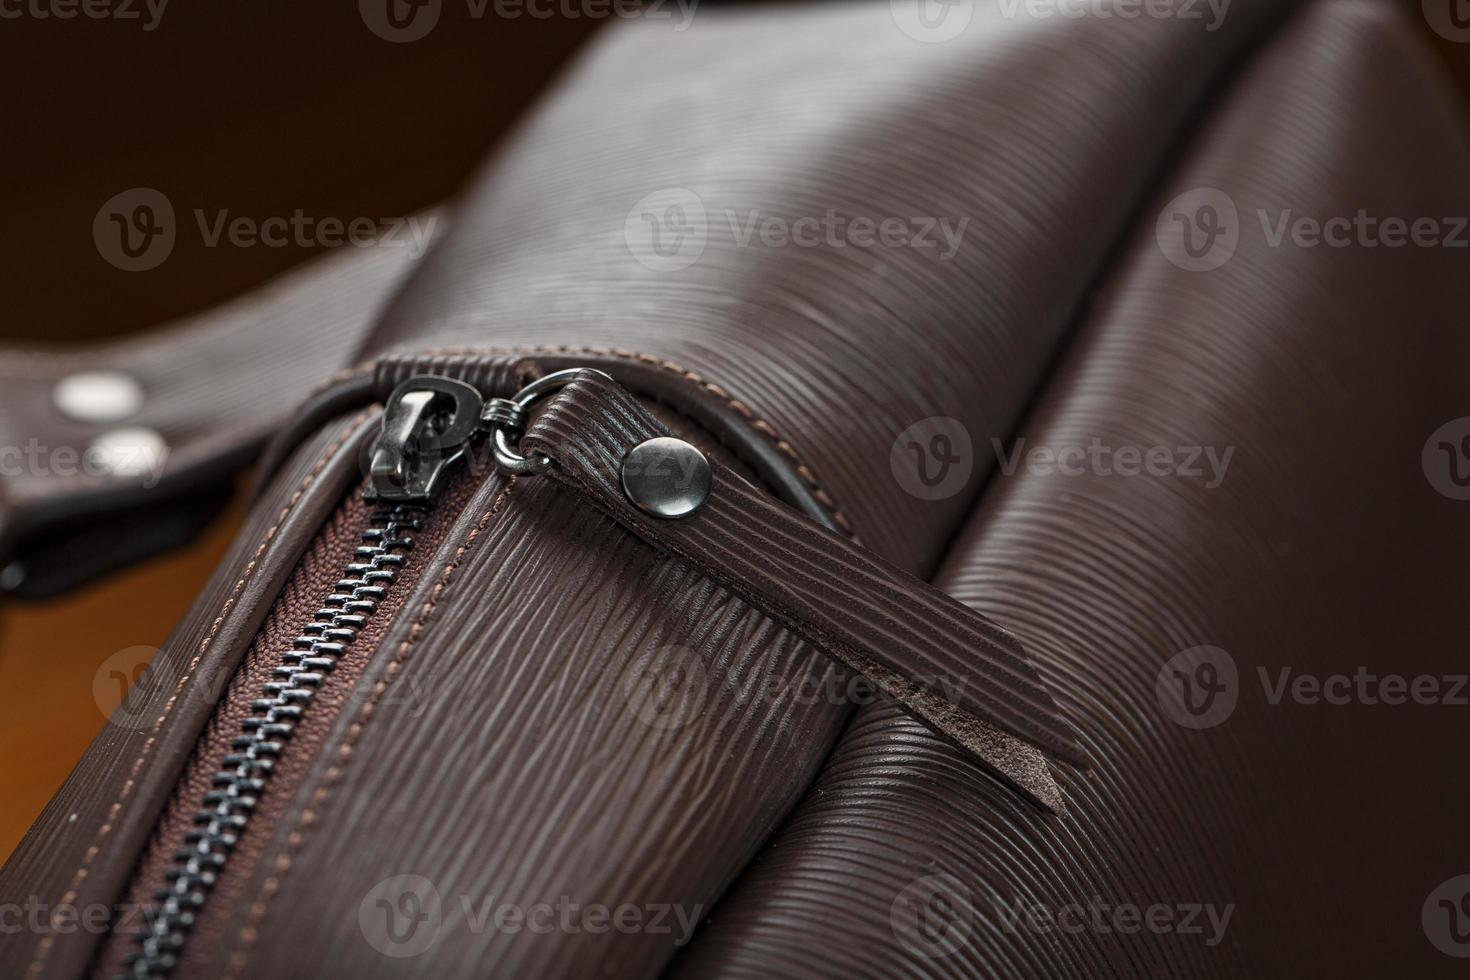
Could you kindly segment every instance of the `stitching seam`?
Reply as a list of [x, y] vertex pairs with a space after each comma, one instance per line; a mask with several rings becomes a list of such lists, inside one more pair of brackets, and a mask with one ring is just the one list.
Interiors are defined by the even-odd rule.
[[[586, 354], [630, 360], [674, 373], [723, 401], [729, 408], [770, 441], [792, 464], [798, 476], [811, 490], [815, 499], [830, 513], [834, 522], [849, 536], [853, 536], [853, 525], [793, 445], [782, 437], [774, 427], [746, 404], [715, 383], [673, 361], [652, 355], [621, 349], [590, 346], [560, 345], [521, 345], [500, 347], [454, 347], [390, 351], [381, 356], [383, 360], [397, 358], [406, 359], [495, 354], [534, 354], [539, 353]], [[358, 368], [342, 373], [349, 378], [361, 370], [370, 370], [371, 360]]]
[[[129, 775], [71, 879], [57, 908], [63, 908], [74, 904], [80, 887], [89, 872], [89, 866], [99, 852], [102, 840], [111, 832], [113, 823], [133, 789], [147, 757], [186, 684], [191, 678], [244, 588], [253, 575], [262, 556], [290, 512], [325, 467], [347, 441], [362, 428], [371, 413], [364, 411], [350, 421], [346, 430], [328, 447], [279, 512], [273, 525], [267, 530], [261, 543], [241, 573], [206, 635], [190, 660], [150, 732], [130, 770]], [[27, 976], [39, 975], [54, 943], [57, 923], [52, 915], [51, 928], [38, 944], [34, 957], [27, 970]]]
[[248, 909], [246, 923], [237, 934], [240, 948], [231, 953], [224, 972], [224, 980], [233, 980], [245, 965], [251, 948], [258, 935], [257, 929], [291, 864], [293, 855], [303, 841], [305, 832], [315, 821], [319, 809], [325, 801], [349, 760], [356, 741], [394, 677], [415, 645], [465, 556], [503, 506], [515, 484], [515, 477], [511, 477], [473, 528], [457, 548], [452, 558], [445, 566], [409, 631], [373, 688], [372, 695], [360, 710], [356, 719], [348, 729], [337, 751], [337, 761], [326, 770], [310, 801], [300, 814], [282, 849], [270, 864], [272, 871], [262, 884], [258, 896]]

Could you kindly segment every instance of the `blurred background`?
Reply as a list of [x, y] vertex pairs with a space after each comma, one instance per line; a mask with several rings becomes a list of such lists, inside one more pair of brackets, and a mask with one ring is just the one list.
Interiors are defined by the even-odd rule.
[[[122, 271], [104, 259], [93, 240], [92, 221], [106, 200], [140, 185], [164, 191], [180, 216], [195, 208], [250, 217], [293, 215], [383, 218], [413, 214], [451, 196], [600, 20], [469, 18], [466, 4], [446, 3], [434, 31], [410, 43], [392, 43], [372, 32], [356, 3], [166, 3], [152, 30], [145, 0], [129, 0], [137, 19], [9, 17], [33, 0], [0, 1], [0, 81], [6, 94], [6, 136], [0, 143], [0, 194], [7, 233], [0, 237], [0, 347], [82, 344], [155, 327], [238, 296], [307, 259], [316, 248], [292, 241], [281, 247], [208, 247], [200, 234], [179, 235], [167, 261], [143, 272]], [[107, 677], [132, 674], [183, 615], [226, 548], [245, 507], [238, 499], [223, 519], [195, 544], [58, 599], [34, 603], [0, 600], [0, 860], [7, 856], [99, 730], [122, 691]]]
[[[0, 82], [6, 95], [5, 139], [0, 144], [0, 200], [6, 233], [0, 239], [0, 346], [70, 345], [146, 330], [239, 296], [309, 257], [318, 247], [305, 243], [253, 248], [210, 247], [202, 235], [179, 235], [168, 261], [143, 273], [124, 271], [106, 261], [93, 240], [93, 221], [105, 201], [130, 187], [160, 188], [180, 214], [198, 209], [254, 218], [295, 214], [381, 219], [412, 214], [451, 197], [585, 41], [612, 18], [585, 15], [594, 5], [546, 1], [504, 18], [476, 3], [443, 2], [434, 29], [408, 43], [381, 19], [383, 0], [324, 4], [226, 0], [203, 4], [110, 0], [108, 16], [89, 16], [79, 0], [0, 0]], [[161, 645], [219, 559], [244, 508], [238, 499], [225, 518], [187, 550], [156, 559], [56, 601], [0, 604], [0, 792], [0, 860], [12, 848], [104, 723], [96, 680], [103, 665], [123, 650]], [[1427, 39], [1426, 54], [1453, 77], [1470, 122], [1470, 0], [1401, 0], [1407, 15]]]

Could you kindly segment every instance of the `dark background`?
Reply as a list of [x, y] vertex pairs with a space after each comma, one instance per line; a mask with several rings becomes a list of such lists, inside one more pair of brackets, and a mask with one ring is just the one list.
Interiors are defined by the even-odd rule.
[[[303, 260], [308, 248], [206, 248], [197, 233], [181, 234], [167, 262], [144, 273], [117, 270], [102, 259], [92, 241], [92, 219], [107, 198], [136, 185], [157, 188], [171, 199], [182, 227], [195, 207], [257, 218], [303, 211], [317, 217], [385, 217], [411, 213], [449, 197], [579, 45], [608, 19], [543, 19], [471, 18], [465, 0], [444, 0], [438, 25], [422, 40], [391, 44], [368, 30], [355, 0], [210, 0], [204, 3], [171, 0], [153, 32], [144, 32], [141, 20], [0, 18], [0, 85], [5, 107], [0, 153], [0, 207], [6, 233], [0, 237], [0, 337], [46, 341], [82, 340], [134, 331], [222, 302]], [[1452, 70], [1462, 93], [1470, 97], [1470, 43], [1454, 44], [1430, 31], [1419, 0], [1400, 0], [1439, 61]], [[4, 0], [13, 11], [35, 0]], [[126, 0], [144, 15], [143, 0]]]
[[317, 218], [408, 215], [449, 197], [582, 40], [602, 21], [469, 18], [464, 0], [445, 0], [438, 25], [413, 43], [390, 43], [368, 31], [355, 1], [171, 0], [153, 32], [144, 32], [141, 21], [0, 19], [0, 90], [5, 108], [0, 148], [0, 209], [7, 233], [0, 237], [0, 336], [51, 341], [78, 340], [134, 331], [217, 304], [302, 261], [309, 251], [300, 247], [206, 248], [197, 232], [181, 233], [168, 260], [146, 272], [122, 272], [103, 260], [92, 241], [92, 221], [103, 201], [137, 185], [160, 189], [172, 202], [182, 229], [194, 207], [259, 218], [302, 211]]

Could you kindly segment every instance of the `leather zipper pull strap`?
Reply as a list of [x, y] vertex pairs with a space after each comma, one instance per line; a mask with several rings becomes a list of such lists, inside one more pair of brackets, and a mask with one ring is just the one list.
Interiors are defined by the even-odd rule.
[[[521, 473], [544, 473], [572, 487], [652, 546], [691, 562], [711, 578], [867, 678], [906, 709], [1049, 809], [1059, 810], [1062, 802], [1043, 753], [1085, 766], [1071, 733], [1013, 635], [953, 598], [779, 502], [675, 438], [624, 389], [602, 372], [583, 368], [544, 380], [534, 398], [555, 390], [516, 448], [511, 445], [519, 425], [495, 430], [500, 464]], [[533, 399], [518, 397], [522, 409]]]

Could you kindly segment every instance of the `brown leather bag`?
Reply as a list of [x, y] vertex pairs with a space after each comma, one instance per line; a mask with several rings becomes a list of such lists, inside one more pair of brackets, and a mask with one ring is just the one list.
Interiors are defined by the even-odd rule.
[[[238, 338], [280, 337], [243, 368], [260, 381], [240, 419], [154, 420], [194, 448], [137, 501], [179, 501], [273, 434], [248, 522], [211, 584], [0, 874], [0, 896], [34, 912], [0, 939], [4, 975], [353, 976], [1145, 976], [1451, 975], [1470, 952], [1470, 857], [1455, 820], [1470, 794], [1452, 754], [1466, 717], [1459, 622], [1470, 548], [1464, 271], [1470, 143], [1439, 79], [1421, 70], [1404, 23], [1379, 0], [1195, 4], [1180, 0], [1148, 16], [1015, 14], [1016, 4], [960, 4], [961, 31], [900, 3], [702, 11], [686, 32], [650, 18], [609, 28], [451, 212], [450, 229], [418, 264], [330, 264], [282, 293], [340, 300], [336, 318], [288, 301]], [[95, 492], [9, 493], [13, 553], [45, 555], [38, 528], [98, 535], [132, 499], [107, 481]], [[166, 392], [242, 370], [142, 343], [108, 357]], [[283, 414], [298, 374], [316, 376], [316, 394]]]

